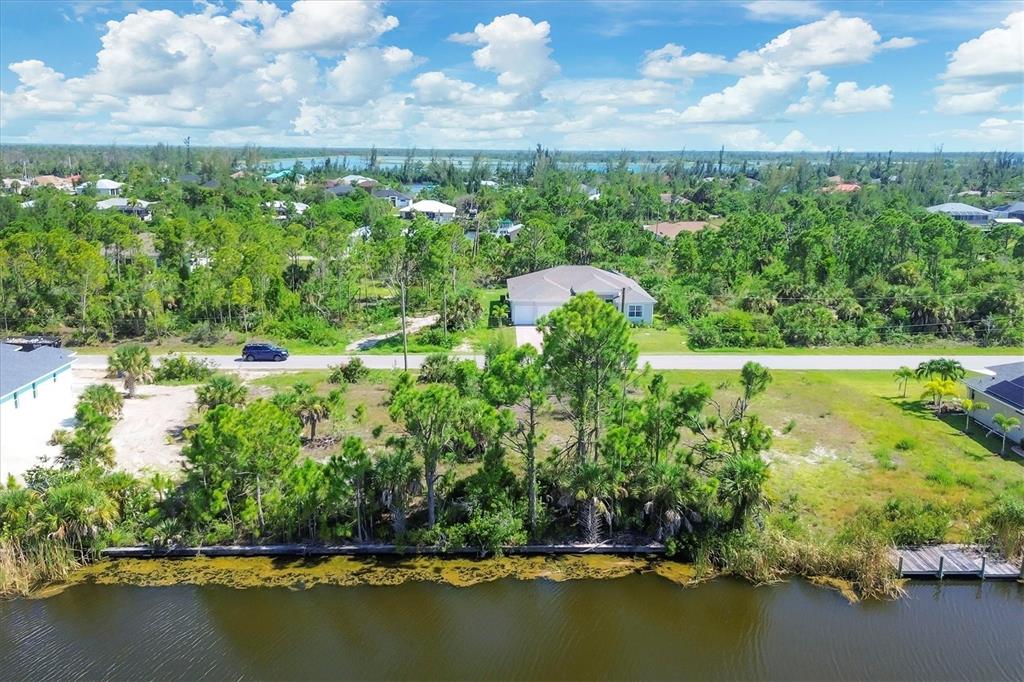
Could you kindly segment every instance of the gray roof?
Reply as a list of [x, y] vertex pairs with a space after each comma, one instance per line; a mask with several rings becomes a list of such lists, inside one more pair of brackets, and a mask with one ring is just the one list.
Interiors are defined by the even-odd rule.
[[592, 291], [601, 296], [618, 298], [622, 288], [626, 289], [626, 303], [652, 303], [656, 302], [636, 281], [619, 273], [604, 270], [591, 266], [563, 265], [508, 279], [509, 300], [524, 302], [565, 303], [574, 294]]
[[43, 377], [72, 362], [72, 354], [62, 349], [45, 346], [37, 347], [33, 350], [21, 350], [20, 346], [3, 343], [0, 347], [0, 398], [4, 398], [15, 391]]
[[344, 196], [352, 193], [356, 191], [355, 186], [344, 184], [339, 184], [326, 189], [326, 191], [336, 196]]
[[1024, 211], [1024, 201], [1020, 201], [1009, 204], [1002, 205], [994, 208], [993, 211], [1002, 212], [1019, 212]]
[[371, 192], [372, 196], [379, 198], [384, 198], [395, 197], [395, 198], [411, 200], [412, 197], [396, 190], [392, 189], [376, 189]]
[[973, 376], [964, 380], [965, 384], [976, 391], [986, 394], [989, 398], [998, 400], [1020, 411], [1024, 411], [1024, 361], [987, 367], [993, 376]]
[[967, 204], [956, 202], [950, 202], [928, 207], [926, 210], [930, 212], [940, 212], [949, 214], [962, 215], [989, 216], [990, 212]]

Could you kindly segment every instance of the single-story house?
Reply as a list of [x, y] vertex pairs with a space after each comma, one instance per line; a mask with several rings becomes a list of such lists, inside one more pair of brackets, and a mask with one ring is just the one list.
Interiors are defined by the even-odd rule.
[[[1018, 418], [1024, 427], [1024, 361], [987, 367], [987, 375], [971, 376], [962, 381], [968, 387], [969, 398], [987, 403], [989, 407], [984, 410], [976, 410], [973, 414], [973, 419], [1001, 436], [1002, 432], [993, 419], [996, 413], [1001, 413], [1005, 416]], [[1007, 433], [1007, 440], [1020, 445], [1024, 440], [1024, 428], [1018, 427]]]
[[598, 188], [582, 183], [579, 186], [580, 191], [584, 193], [588, 200], [599, 200], [601, 196], [601, 192]]
[[413, 203], [401, 209], [400, 212], [403, 217], [411, 219], [417, 214], [421, 214], [433, 221], [439, 223], [447, 223], [453, 221], [457, 210], [455, 207], [436, 200], [422, 200]]
[[395, 208], [402, 209], [410, 205], [413, 201], [412, 197], [396, 190], [392, 189], [375, 189], [370, 193], [375, 197], [389, 201]]
[[538, 319], [564, 304], [575, 294], [591, 291], [625, 313], [629, 321], [639, 324], [650, 324], [653, 320], [653, 311], [656, 300], [634, 280], [619, 273], [604, 270], [591, 266], [563, 265], [508, 279], [507, 283], [510, 301], [512, 324], [517, 325], [535, 325]]
[[478, 184], [482, 187], [486, 187], [495, 188], [499, 186], [498, 182], [491, 180], [483, 180]]
[[683, 196], [675, 194], [671, 192], [664, 192], [659, 195], [661, 203], [666, 205], [677, 204], [688, 204], [693, 203], [689, 199]]
[[47, 453], [47, 444], [55, 430], [71, 424], [75, 411], [75, 397], [72, 390], [71, 367], [75, 355], [60, 348], [27, 344], [21, 345], [0, 342], [0, 480], [5, 480], [9, 474], [19, 476], [36, 463], [39, 456]]
[[350, 185], [360, 185], [368, 183], [372, 183], [371, 187], [377, 185], [377, 181], [371, 178], [357, 174], [350, 174], [335, 180], [336, 183]]
[[142, 200], [138, 200], [131, 204], [128, 199], [123, 197], [113, 197], [108, 199], [98, 201], [96, 205], [96, 210], [116, 210], [126, 215], [132, 215], [146, 222], [151, 221], [152, 216], [149, 206], [157, 202], [151, 202]]
[[676, 222], [660, 222], [653, 224], [647, 224], [643, 225], [643, 229], [651, 232], [655, 235], [670, 240], [675, 238], [682, 232], [698, 232], [704, 229], [709, 224], [705, 221], [678, 221]]
[[124, 184], [108, 179], [101, 179], [96, 181], [95, 186], [97, 194], [102, 196], [115, 197], [120, 196]]
[[325, 189], [326, 192], [336, 197], [347, 196], [355, 192], [357, 188], [351, 185], [345, 184], [337, 184], [326, 188]]
[[967, 204], [956, 202], [950, 202], [928, 207], [926, 210], [931, 213], [943, 213], [954, 219], [978, 226], [986, 226], [993, 216], [991, 212]]
[[992, 209], [992, 212], [996, 218], [1015, 218], [1024, 221], [1024, 202], [1019, 201], [1014, 203], [998, 206]]

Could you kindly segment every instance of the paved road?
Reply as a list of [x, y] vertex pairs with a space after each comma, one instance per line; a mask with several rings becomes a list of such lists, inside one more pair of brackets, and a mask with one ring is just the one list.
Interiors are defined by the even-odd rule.
[[[939, 356], [921, 355], [813, 355], [727, 354], [680, 354], [676, 355], [640, 355], [639, 364], [649, 363], [654, 370], [738, 370], [745, 362], [752, 360], [773, 369], [786, 370], [893, 370], [901, 366], [917, 366], [920, 362]], [[224, 355], [200, 355], [217, 368], [253, 371], [290, 371], [326, 368], [346, 361], [352, 355], [296, 355], [283, 362], [244, 362], [239, 357]], [[989, 366], [1022, 361], [1021, 356], [1005, 355], [957, 355], [944, 357], [954, 357], [968, 370], [981, 370]], [[404, 358], [400, 355], [359, 355], [367, 367], [377, 369], [402, 369]], [[82, 369], [106, 369], [106, 357], [98, 355], [84, 355], [77, 358], [75, 366]], [[409, 355], [409, 365], [411, 369], [419, 368], [426, 355]], [[483, 364], [483, 356], [455, 354], [458, 358], [475, 360], [479, 366]]]

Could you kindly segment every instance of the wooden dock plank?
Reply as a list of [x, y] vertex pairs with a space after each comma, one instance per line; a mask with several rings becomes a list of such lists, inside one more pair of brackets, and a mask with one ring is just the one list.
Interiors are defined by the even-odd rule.
[[[902, 573], [904, 577], [938, 577], [941, 562], [943, 577], [980, 577], [983, 553], [976, 547], [961, 545], [944, 544], [934, 546], [897, 548], [892, 557], [894, 565], [899, 566], [902, 559]], [[1021, 568], [998, 556], [986, 556], [985, 561], [985, 578], [1010, 579], [1021, 577]]]

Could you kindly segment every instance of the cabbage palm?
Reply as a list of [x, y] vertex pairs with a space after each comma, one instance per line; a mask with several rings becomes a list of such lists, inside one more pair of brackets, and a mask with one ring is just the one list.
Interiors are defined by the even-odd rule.
[[730, 504], [732, 508], [731, 524], [735, 528], [742, 526], [748, 511], [764, 502], [764, 485], [768, 477], [768, 465], [759, 455], [742, 453], [729, 458], [720, 472], [720, 480], [719, 495], [722, 500]]
[[152, 361], [149, 350], [140, 344], [125, 344], [116, 348], [114, 352], [108, 356], [108, 371], [113, 375], [123, 375], [125, 389], [128, 393], [129, 398], [135, 398], [137, 384], [152, 381], [153, 373]]
[[97, 383], [88, 386], [83, 390], [78, 402], [79, 406], [85, 403], [90, 404], [99, 413], [111, 419], [120, 418], [124, 402], [123, 396], [110, 384]]
[[247, 397], [247, 390], [236, 378], [225, 375], [215, 375], [204, 384], [196, 389], [197, 402], [201, 410], [209, 410], [223, 404], [238, 407], [244, 404]]

